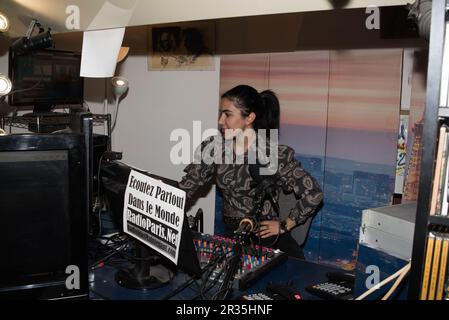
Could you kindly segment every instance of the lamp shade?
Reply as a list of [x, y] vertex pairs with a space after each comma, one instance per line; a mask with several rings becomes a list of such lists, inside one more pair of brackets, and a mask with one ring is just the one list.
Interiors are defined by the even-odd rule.
[[127, 56], [129, 52], [130, 48], [131, 47], [121, 47], [119, 53], [119, 54], [117, 58], [117, 63], [119, 63], [123, 61]]
[[113, 77], [112, 79], [112, 83], [114, 91], [115, 96], [118, 98], [120, 98], [129, 88], [129, 82], [126, 78], [122, 77]]
[[10, 24], [8, 19], [6, 15], [1, 12], [0, 13], [0, 32], [4, 32], [8, 31]]
[[0, 73], [0, 97], [9, 94], [12, 88], [12, 84], [9, 78], [6, 76]]

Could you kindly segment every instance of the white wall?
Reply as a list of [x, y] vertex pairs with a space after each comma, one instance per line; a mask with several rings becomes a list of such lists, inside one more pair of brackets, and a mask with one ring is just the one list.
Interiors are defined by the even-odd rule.
[[[215, 58], [215, 71], [147, 71], [147, 56], [141, 55], [128, 57], [118, 69], [116, 73], [129, 79], [130, 89], [128, 93], [121, 101], [117, 123], [112, 139], [113, 150], [123, 152], [123, 161], [130, 165], [147, 170], [155, 174], [179, 181], [183, 174], [184, 164], [178, 165], [172, 164], [170, 160], [170, 150], [177, 142], [170, 142], [170, 133], [177, 128], [187, 129], [193, 135], [193, 120], [201, 120], [203, 131], [208, 128], [217, 128], [219, 94], [219, 58]], [[96, 113], [103, 113], [104, 80], [86, 79], [85, 92], [85, 97], [92, 111]], [[206, 233], [213, 233], [213, 229], [215, 205], [215, 187], [213, 187], [206, 198], [201, 198], [189, 213], [194, 214], [199, 207], [203, 209], [205, 217], [204, 225]], [[113, 113], [114, 105], [112, 98], [109, 104], [109, 112]], [[94, 130], [102, 132], [102, 127]]]

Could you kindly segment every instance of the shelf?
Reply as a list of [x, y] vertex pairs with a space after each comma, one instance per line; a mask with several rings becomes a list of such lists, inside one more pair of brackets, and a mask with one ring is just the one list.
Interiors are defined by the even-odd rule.
[[449, 216], [437, 216], [433, 215], [429, 217], [429, 223], [434, 225], [449, 226]]
[[[443, 66], [447, 59], [449, 46], [446, 34], [447, 17], [446, 13], [448, 0], [432, 0], [431, 5], [431, 11], [426, 11], [426, 15], [431, 13], [430, 26], [429, 45], [425, 108], [423, 122], [422, 140], [425, 145], [422, 149], [421, 166], [419, 181], [418, 207], [416, 216], [411, 267], [409, 277], [408, 298], [412, 300], [427, 299], [430, 295], [430, 289], [422, 291], [425, 281], [428, 277], [430, 266], [433, 270], [439, 265], [432, 265], [432, 260], [426, 261], [427, 254], [431, 260], [434, 253], [432, 248], [428, 248], [429, 231], [437, 233], [449, 229], [449, 218], [445, 216], [429, 216], [431, 199], [431, 190], [433, 190], [433, 171], [437, 149], [437, 133], [439, 129], [439, 118], [449, 118], [449, 108], [445, 106], [440, 106], [440, 90], [442, 82], [446, 82], [449, 70]], [[443, 279], [439, 283], [444, 285]], [[436, 290], [432, 289], [432, 295]]]
[[440, 107], [438, 111], [438, 116], [441, 117], [449, 117], [449, 107]]
[[[32, 117], [25, 117], [21, 116], [17, 117], [0, 117], [0, 129], [8, 126], [19, 128], [28, 129], [30, 124], [33, 125], [56, 125], [60, 124], [67, 125], [69, 124], [69, 115], [54, 116]], [[101, 114], [92, 114], [93, 122], [94, 126], [104, 125], [108, 120], [108, 116]]]

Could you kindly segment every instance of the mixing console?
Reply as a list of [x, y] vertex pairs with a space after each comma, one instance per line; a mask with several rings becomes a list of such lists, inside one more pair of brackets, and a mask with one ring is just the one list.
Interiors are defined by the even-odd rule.
[[[250, 246], [243, 246], [242, 251], [242, 256], [240, 260], [240, 266], [234, 279], [233, 287], [241, 290], [245, 290], [264, 274], [275, 266], [287, 260], [287, 254], [279, 250], [251, 244]], [[221, 282], [225, 273], [223, 269], [226, 264], [226, 260], [233, 256], [235, 247], [237, 240], [221, 236], [198, 233], [193, 233], [193, 240], [201, 266], [205, 266], [218, 255], [221, 256], [226, 255], [226, 259], [223, 259], [216, 267], [208, 279], [212, 281], [218, 277], [217, 281]]]

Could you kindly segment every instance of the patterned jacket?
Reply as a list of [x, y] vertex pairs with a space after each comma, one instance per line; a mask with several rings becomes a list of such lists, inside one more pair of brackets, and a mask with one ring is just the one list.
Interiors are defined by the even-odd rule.
[[[255, 204], [257, 185], [250, 172], [250, 164], [247, 164], [247, 156], [242, 164], [207, 164], [203, 161], [197, 164], [193, 163], [188, 165], [184, 170], [185, 174], [178, 186], [185, 191], [187, 196], [187, 202], [192, 202], [197, 191], [203, 186], [215, 181], [223, 196], [223, 213], [226, 218], [240, 218], [252, 214]], [[300, 163], [294, 158], [295, 153], [293, 149], [284, 145], [278, 145], [278, 167], [276, 173], [270, 177], [278, 188], [287, 194], [294, 192], [297, 200], [296, 205], [290, 209], [289, 217], [298, 225], [304, 223], [314, 212], [323, 199], [323, 194], [319, 185], [313, 177], [301, 167]], [[274, 211], [270, 201], [264, 201], [262, 214], [274, 216]], [[202, 142], [201, 149], [202, 151], [212, 139]]]

